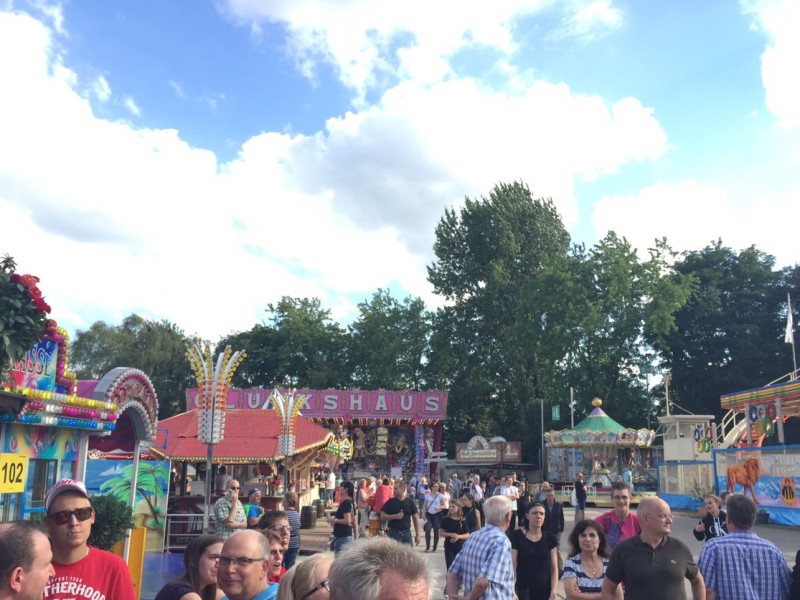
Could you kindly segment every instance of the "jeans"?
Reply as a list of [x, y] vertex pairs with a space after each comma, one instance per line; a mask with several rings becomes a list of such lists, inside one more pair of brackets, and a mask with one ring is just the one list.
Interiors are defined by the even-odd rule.
[[346, 536], [342, 537], [338, 537], [334, 538], [333, 543], [333, 550], [336, 556], [349, 544], [353, 543], [354, 539], [352, 536]]
[[399, 530], [387, 529], [387, 537], [404, 544], [413, 545], [411, 533], [409, 529], [403, 530]]
[[283, 561], [283, 565], [287, 570], [293, 566], [295, 562], [299, 552], [299, 547], [297, 548], [289, 548], [285, 551]]
[[360, 521], [359, 524], [359, 532], [362, 537], [366, 537], [369, 523], [369, 516], [370, 510], [368, 507], [358, 509]]
[[427, 513], [427, 519], [424, 527], [426, 543], [426, 549], [430, 549], [430, 538], [431, 530], [433, 530], [433, 550], [437, 550], [439, 539], [439, 533], [441, 525], [441, 515], [438, 513]]

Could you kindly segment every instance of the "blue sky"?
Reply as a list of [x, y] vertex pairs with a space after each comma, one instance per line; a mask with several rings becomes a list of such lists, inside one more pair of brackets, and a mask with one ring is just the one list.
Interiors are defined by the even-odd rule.
[[0, 220], [4, 224], [0, 252], [14, 256], [23, 272], [35, 273], [59, 323], [72, 332], [100, 319], [115, 324], [130, 312], [172, 321], [211, 340], [262, 321], [264, 307], [284, 295], [317, 297], [345, 324], [353, 318], [355, 305], [380, 287], [438, 304], [425, 279], [436, 224], [444, 209], [485, 194], [499, 181], [525, 180], [537, 196], [552, 196], [574, 241], [592, 245], [612, 229], [643, 250], [664, 235], [677, 250], [698, 249], [719, 238], [737, 250], [753, 244], [776, 257], [778, 266], [795, 264], [800, 151], [800, 2], [765, 0], [654, 3], [607, 0], [539, 0], [406, 2], [275, 0], [64, 2], [0, 0]]

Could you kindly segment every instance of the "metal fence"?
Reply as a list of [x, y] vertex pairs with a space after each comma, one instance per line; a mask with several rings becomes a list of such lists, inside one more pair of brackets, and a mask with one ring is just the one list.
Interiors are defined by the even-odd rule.
[[[203, 534], [203, 514], [184, 513], [167, 514], [164, 544], [164, 552], [182, 552], [193, 538]], [[212, 517], [209, 523], [210, 532], [213, 533], [214, 529], [214, 522]]]

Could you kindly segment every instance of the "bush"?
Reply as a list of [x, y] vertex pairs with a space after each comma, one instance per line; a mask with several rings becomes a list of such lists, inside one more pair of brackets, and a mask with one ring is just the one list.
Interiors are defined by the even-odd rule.
[[92, 526], [92, 530], [88, 541], [89, 545], [105, 550], [110, 550], [116, 543], [125, 538], [126, 530], [134, 526], [132, 510], [124, 501], [113, 495], [112, 494], [92, 496], [92, 502], [95, 512], [95, 522]]

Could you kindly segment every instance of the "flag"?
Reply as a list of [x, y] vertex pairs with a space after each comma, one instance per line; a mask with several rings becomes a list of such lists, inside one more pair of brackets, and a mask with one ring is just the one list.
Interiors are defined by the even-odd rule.
[[787, 320], [785, 336], [785, 343], [793, 344], [793, 320], [791, 302], [789, 295], [787, 293], [787, 301], [788, 305], [787, 316]]

